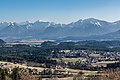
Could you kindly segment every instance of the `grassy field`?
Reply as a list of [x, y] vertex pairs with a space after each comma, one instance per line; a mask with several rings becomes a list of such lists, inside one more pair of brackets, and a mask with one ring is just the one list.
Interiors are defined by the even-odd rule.
[[[80, 72], [84, 73], [83, 77], [87, 75], [96, 75], [97, 73], [97, 71], [81, 70], [75, 69], [64, 68], [66, 69], [55, 69], [61, 72], [65, 72], [63, 74], [73, 73], [71, 74], [76, 75]], [[9, 62], [4, 62], [0, 61], [1, 66], [2, 65], [4, 65], [8, 68], [13, 68], [17, 67], [21, 68], [25, 68], [38, 69], [36, 70], [40, 71], [44, 70], [44, 68], [38, 67], [34, 67], [28, 66], [24, 64], [16, 64]], [[44, 78], [41, 80], [73, 80], [73, 77], [66, 77], [64, 78]], [[79, 59], [72, 58], [72, 62], [73, 61], [79, 60]], [[68, 61], [70, 59], [63, 59]]]
[[24, 68], [37, 69], [39, 71], [43, 71], [44, 69], [45, 68], [38, 67], [34, 67], [28, 66], [25, 64], [19, 64], [15, 63], [7, 62], [0, 61], [0, 64], [6, 66], [4, 67], [11, 68], [12, 69], [16, 67], [23, 68]]
[[102, 55], [98, 54], [91, 54], [88, 56], [95, 57], [100, 57]]
[[63, 61], [66, 63], [71, 62], [75, 62], [80, 60], [81, 61], [85, 61], [87, 59], [83, 58], [54, 58], [52, 59], [58, 61], [58, 62], [62, 60]]

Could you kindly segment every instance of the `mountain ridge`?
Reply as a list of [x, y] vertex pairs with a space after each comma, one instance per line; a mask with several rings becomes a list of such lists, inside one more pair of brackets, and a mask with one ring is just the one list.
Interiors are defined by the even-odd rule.
[[83, 20], [81, 19], [75, 22], [72, 22], [68, 24], [57, 24], [53, 22], [41, 21], [40, 20], [33, 22], [34, 23], [28, 21], [20, 23], [12, 22], [6, 23], [8, 22], [1, 22], [0, 25], [0, 37], [6, 37], [6, 38], [8, 37], [15, 38], [13, 37], [18, 38], [27, 38], [31, 36], [31, 38], [48, 39], [56, 39], [63, 38], [71, 36], [75, 37], [79, 37], [83, 38], [84, 37], [88, 37], [96, 35], [100, 36], [102, 35], [106, 35], [110, 33], [112, 34], [112, 33], [117, 31], [120, 30], [120, 21], [110, 22], [109, 22], [102, 20], [91, 18], [87, 18], [89, 19], [85, 19]]

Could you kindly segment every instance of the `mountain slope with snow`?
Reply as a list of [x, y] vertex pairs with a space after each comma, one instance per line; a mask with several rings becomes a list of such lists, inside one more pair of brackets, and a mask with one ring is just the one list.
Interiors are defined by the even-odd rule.
[[46, 39], [44, 38], [51, 39], [56, 39], [68, 37], [70, 36], [75, 37], [86, 37], [96, 35], [102, 35], [118, 31], [119, 29], [120, 31], [120, 21], [113, 22], [109, 22], [105, 21], [92, 18], [88, 18], [90, 19], [85, 19], [83, 20], [81, 19], [75, 22], [74, 22], [67, 24], [58, 24], [51, 22], [46, 22], [38, 20], [39, 21], [33, 22], [34, 23], [28, 21], [20, 23], [11, 22], [9, 23], [5, 22], [1, 22], [0, 25], [0, 37], [8, 37], [15, 38], [13, 37], [18, 38], [18, 37], [21, 38], [25, 38], [29, 37], [34, 38], [38, 38], [42, 39], [42, 38]]

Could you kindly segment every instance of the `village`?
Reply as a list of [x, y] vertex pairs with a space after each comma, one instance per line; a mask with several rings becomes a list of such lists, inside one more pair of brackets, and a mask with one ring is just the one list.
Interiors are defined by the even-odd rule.
[[53, 50], [50, 55], [47, 57], [58, 62], [57, 63], [56, 65], [51, 65], [49, 69], [48, 67], [47, 69], [46, 64], [44, 64], [32, 63], [31, 65], [27, 62], [21, 63], [13, 62], [9, 62], [1, 61], [0, 64], [0, 68], [3, 69], [7, 69], [11, 74], [11, 70], [14, 68], [20, 68], [23, 72], [31, 74], [35, 76], [40, 77], [44, 79], [44, 78], [59, 77], [57, 78], [73, 77], [79, 74], [84, 74], [84, 76], [96, 75], [100, 75], [101, 71], [105, 69], [115, 68], [119, 68], [120, 66], [120, 52], [109, 52], [88, 50], [59, 50], [59, 52], [55, 54]]

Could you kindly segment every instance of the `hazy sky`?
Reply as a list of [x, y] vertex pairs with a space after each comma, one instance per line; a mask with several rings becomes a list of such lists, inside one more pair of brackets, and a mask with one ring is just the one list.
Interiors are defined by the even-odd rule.
[[120, 0], [0, 0], [0, 21], [7, 21], [7, 22], [11, 21], [20, 22], [28, 20], [32, 21], [41, 20], [56, 22], [63, 23], [68, 23], [74, 21], [76, 21], [80, 19], [91, 18], [104, 19], [102, 20], [113, 21], [120, 20]]

